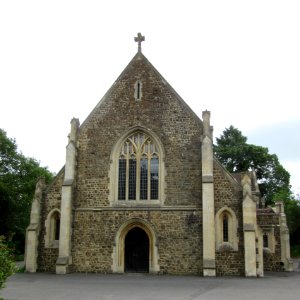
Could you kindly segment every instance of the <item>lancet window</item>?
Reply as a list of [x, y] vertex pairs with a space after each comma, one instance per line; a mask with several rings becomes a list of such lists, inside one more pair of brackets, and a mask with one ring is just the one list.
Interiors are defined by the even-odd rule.
[[228, 224], [229, 226], [228, 221], [228, 215], [225, 213], [223, 216], [223, 242], [227, 242], [229, 241], [229, 237]]
[[135, 87], [134, 96], [137, 101], [140, 101], [142, 98], [142, 85], [141, 81], [138, 80], [135, 84]]
[[53, 248], [57, 248], [60, 236], [60, 211], [57, 209], [53, 209], [48, 215], [45, 223], [46, 227], [45, 246], [48, 247]]
[[230, 208], [226, 206], [222, 208], [217, 212], [215, 220], [216, 230], [216, 251], [238, 251], [238, 244], [237, 227], [238, 225], [236, 216], [234, 211]]
[[264, 233], [263, 238], [263, 246], [264, 248], [268, 248], [269, 247], [269, 243], [268, 234], [266, 233]]

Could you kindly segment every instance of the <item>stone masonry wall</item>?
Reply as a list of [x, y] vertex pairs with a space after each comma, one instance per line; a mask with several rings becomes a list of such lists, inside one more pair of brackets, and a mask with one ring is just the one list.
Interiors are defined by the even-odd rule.
[[49, 213], [52, 209], [57, 208], [60, 210], [61, 200], [61, 187], [63, 182], [64, 174], [64, 169], [62, 169], [57, 175], [54, 180], [49, 186], [46, 190], [43, 199], [42, 207], [41, 224], [41, 228], [39, 237], [38, 258], [38, 271], [55, 272], [55, 264], [58, 257], [58, 248], [45, 248], [45, 239], [46, 231], [45, 222]]
[[[97, 272], [108, 273], [112, 272], [112, 256], [116, 233], [122, 224], [132, 218], [139, 218], [151, 224], [157, 237], [160, 272], [171, 274], [202, 274], [202, 215], [201, 150], [202, 122], [167, 83], [142, 54], [138, 54], [133, 59], [101, 101], [79, 128], [76, 179], [76, 185], [73, 204], [74, 210], [72, 244], [73, 272]], [[111, 199], [112, 192], [109, 188], [117, 183], [117, 178], [110, 177], [111, 166], [113, 163], [112, 150], [121, 137], [134, 128], [145, 129], [160, 140], [163, 151], [161, 158], [164, 162], [165, 179], [164, 192], [166, 198], [162, 207], [134, 208], [135, 202], [129, 207], [119, 208], [117, 199]], [[238, 251], [225, 251], [216, 253], [216, 267], [217, 275], [244, 275], [244, 260], [242, 222], [242, 195], [240, 185], [215, 161], [214, 173], [215, 213], [226, 205], [235, 212], [238, 222]], [[63, 173], [62, 171], [48, 190], [42, 210], [42, 229], [40, 235], [39, 255], [38, 259], [39, 271], [54, 271], [58, 249], [44, 249], [45, 223], [47, 215], [54, 208], [60, 208]], [[141, 84], [141, 100], [135, 100], [135, 84], [138, 79]]]
[[[93, 111], [79, 129], [77, 161], [77, 174], [73, 205], [76, 212], [73, 221], [72, 249], [74, 262], [73, 270], [80, 272], [111, 272], [112, 258], [112, 249], [117, 228], [127, 219], [133, 217], [141, 217], [149, 221], [155, 229], [158, 238], [159, 264], [163, 273], [199, 274], [202, 267], [201, 220], [199, 213], [201, 209], [201, 146], [202, 122], [191, 110], [146, 59], [143, 55], [137, 55], [120, 76], [98, 106]], [[165, 166], [165, 183], [164, 190], [166, 197], [164, 207], [189, 207], [196, 209], [198, 217], [190, 216], [191, 211], [150, 211], [119, 211], [81, 211], [77, 209], [100, 209], [114, 205], [109, 200], [109, 183], [118, 179], [109, 177], [112, 160], [111, 156], [113, 147], [125, 133], [136, 126], [147, 129], [160, 139], [163, 150], [162, 158]], [[57, 177], [56, 181], [48, 191], [43, 209], [39, 251], [39, 269], [45, 271], [54, 271], [58, 249], [44, 249], [45, 228], [44, 223], [49, 212], [55, 207], [60, 208], [62, 175]], [[134, 98], [135, 84], [138, 79], [142, 85], [142, 98], [139, 102]]]
[[[166, 173], [165, 182], [166, 180], [165, 190], [166, 198], [165, 205], [169, 206], [176, 205], [200, 205], [201, 199], [201, 145], [202, 123], [173, 90], [165, 82], [146, 59], [142, 57], [135, 57], [115, 83], [112, 88], [83, 124], [80, 129], [79, 137], [77, 195], [76, 207], [80, 208], [109, 206], [109, 181], [117, 178], [108, 178], [110, 167], [112, 150], [118, 139], [136, 125], [148, 129], [158, 136], [163, 146]], [[142, 99], [138, 102], [134, 96], [134, 86], [138, 79], [142, 84]]]
[[216, 161], [214, 164], [214, 185], [215, 207], [215, 214], [222, 208], [226, 206], [233, 210], [237, 218], [238, 224], [237, 232], [238, 238], [238, 251], [229, 250], [225, 251], [216, 251], [216, 271], [217, 275], [244, 275], [244, 255], [243, 236], [242, 199], [242, 193], [238, 183], [234, 181], [219, 164]]
[[152, 227], [156, 235], [159, 259], [160, 273], [167, 274], [201, 274], [202, 270], [201, 223], [201, 219], [199, 211], [163, 211], [157, 210], [149, 211], [145, 210], [137, 211], [131, 210], [117, 211], [109, 210], [107, 211], [76, 211], [74, 224], [73, 247], [73, 270], [76, 272], [92, 272], [111, 273], [113, 261], [112, 257], [116, 234], [121, 225], [125, 222], [133, 218], [138, 218], [147, 221]]
[[275, 245], [275, 249], [274, 253], [273, 253], [269, 251], [264, 251], [264, 270], [267, 271], [283, 271], [283, 266], [281, 262], [281, 251], [280, 232], [279, 219], [279, 215], [275, 213], [266, 213], [262, 214], [258, 213], [257, 217], [258, 221], [258, 224], [263, 230], [264, 228], [269, 229], [271, 224], [272, 227], [273, 225], [274, 231]]
[[[109, 186], [110, 181], [116, 182], [118, 178], [109, 178], [112, 159], [112, 150], [121, 137], [134, 127], [145, 128], [159, 138], [164, 152], [162, 156], [165, 166], [165, 183], [164, 190], [166, 198], [163, 206], [170, 207], [191, 206], [201, 210], [201, 144], [202, 122], [187, 106], [176, 93], [162, 78], [144, 56], [137, 55], [131, 62], [112, 87], [98, 106], [94, 110], [80, 128], [78, 142], [78, 161], [76, 198], [74, 204], [76, 211], [74, 220], [73, 247], [74, 271], [83, 272], [111, 272], [113, 244], [117, 229], [127, 220], [134, 217], [138, 217], [147, 220], [155, 229], [158, 240], [159, 262], [162, 273], [183, 274], [199, 274], [202, 267], [202, 254], [201, 239], [202, 231], [199, 227], [201, 223], [199, 212], [197, 219], [189, 217], [192, 212], [180, 211], [150, 210], [138, 211], [133, 210], [81, 211], [77, 209], [103, 208], [118, 204], [115, 198], [112, 204], [109, 200], [110, 191]], [[138, 79], [142, 85], [142, 98], [139, 102], [134, 98], [135, 90], [135, 84]]]

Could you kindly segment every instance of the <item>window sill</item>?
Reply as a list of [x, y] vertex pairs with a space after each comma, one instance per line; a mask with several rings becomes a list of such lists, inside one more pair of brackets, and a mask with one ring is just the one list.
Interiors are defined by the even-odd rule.
[[271, 254], [275, 252], [272, 252], [270, 248], [264, 247], [263, 249], [263, 253], [266, 254]]
[[150, 206], [160, 206], [161, 204], [160, 200], [138, 200], [140, 201], [132, 200], [117, 200], [114, 202], [114, 206], [119, 207], [128, 207], [137, 206], [141, 207]]
[[220, 243], [217, 248], [216, 250], [219, 252], [233, 252], [238, 250], [236, 249], [234, 249], [234, 248], [230, 242], [222, 242], [224, 243]]

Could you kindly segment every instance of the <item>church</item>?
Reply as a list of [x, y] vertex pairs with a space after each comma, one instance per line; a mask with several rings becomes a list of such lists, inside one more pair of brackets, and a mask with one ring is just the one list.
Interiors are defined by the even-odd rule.
[[75, 117], [71, 121], [70, 132], [66, 149], [66, 160], [64, 166], [48, 186], [41, 177], [37, 184], [31, 211], [30, 222], [26, 234], [25, 264], [27, 272], [54, 272], [58, 274], [73, 272], [113, 273], [139, 272], [157, 274], [174, 274], [208, 276], [233, 275], [251, 277], [262, 277], [265, 271], [292, 271], [289, 244], [289, 234], [283, 204], [279, 201], [274, 208], [264, 206], [254, 171], [231, 175], [216, 159], [213, 153], [213, 128], [210, 123], [210, 111], [203, 111], [202, 118], [198, 117], [142, 53], [141, 45], [145, 38], [139, 33], [135, 39], [138, 45], [138, 51], [121, 74], [82, 124]]

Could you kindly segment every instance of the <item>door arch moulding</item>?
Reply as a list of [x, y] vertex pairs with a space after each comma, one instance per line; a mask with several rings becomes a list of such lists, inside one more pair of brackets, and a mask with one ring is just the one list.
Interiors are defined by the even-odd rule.
[[145, 231], [148, 236], [149, 240], [149, 273], [153, 274], [158, 273], [160, 269], [158, 263], [158, 259], [159, 259], [158, 255], [157, 242], [156, 235], [151, 225], [147, 222], [143, 220], [138, 218], [133, 218], [135, 219], [130, 219], [123, 223], [118, 230], [116, 234], [115, 239], [112, 256], [113, 260], [112, 269], [113, 273], [124, 273], [125, 269], [125, 239], [128, 232], [132, 229], [138, 227]]

